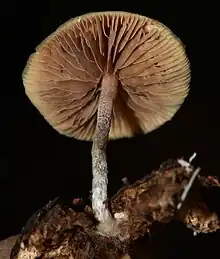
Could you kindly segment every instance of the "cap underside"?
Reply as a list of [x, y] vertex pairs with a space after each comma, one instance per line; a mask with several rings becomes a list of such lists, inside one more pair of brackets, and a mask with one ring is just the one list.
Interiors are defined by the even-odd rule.
[[30, 56], [26, 67], [23, 73], [23, 80], [26, 93], [32, 102], [52, 127], [62, 134], [79, 139], [91, 140], [96, 126], [96, 117], [100, 92], [100, 82], [104, 73], [116, 74], [118, 80], [118, 94], [114, 103], [113, 116], [109, 138], [112, 139], [126, 137], [130, 137], [139, 132], [147, 133], [157, 128], [172, 118], [183, 102], [188, 93], [190, 80], [190, 65], [181, 41], [164, 25], [152, 19], [138, 15], [122, 12], [102, 12], [87, 14], [70, 20], [60, 27], [37, 47], [36, 52]]

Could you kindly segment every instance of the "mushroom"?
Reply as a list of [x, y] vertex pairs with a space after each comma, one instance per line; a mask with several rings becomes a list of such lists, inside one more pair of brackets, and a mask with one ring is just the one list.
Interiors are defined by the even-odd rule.
[[[30, 56], [23, 74], [23, 81], [27, 96], [52, 127], [61, 134], [81, 140], [93, 141], [92, 150], [92, 170], [93, 174], [92, 191], [92, 206], [95, 216], [102, 226], [107, 225], [111, 228], [114, 221], [106, 205], [107, 195], [107, 175], [106, 146], [108, 139], [129, 138], [138, 133], [147, 133], [159, 127], [172, 118], [180, 107], [188, 93], [190, 81], [190, 65], [183, 44], [166, 26], [155, 20], [136, 14], [120, 12], [99, 12], [86, 14], [72, 19], [62, 25], [36, 48], [36, 52]], [[108, 232], [105, 228], [104, 232]]]

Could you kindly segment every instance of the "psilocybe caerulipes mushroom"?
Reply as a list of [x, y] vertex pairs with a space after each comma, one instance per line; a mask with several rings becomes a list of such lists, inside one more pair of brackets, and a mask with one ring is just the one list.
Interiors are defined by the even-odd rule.
[[62, 134], [81, 140], [92, 140], [92, 170], [93, 174], [92, 193], [92, 208], [97, 219], [100, 223], [99, 230], [104, 234], [117, 234], [115, 220], [109, 211], [105, 202], [107, 198], [107, 166], [105, 149], [108, 139], [114, 139], [134, 136], [137, 132], [147, 133], [157, 128], [172, 118], [183, 102], [188, 93], [190, 80], [190, 66], [182, 43], [166, 26], [155, 20], [140, 15], [123, 12], [98, 12], [83, 15], [70, 20], [64, 24], [48, 37], [36, 48], [36, 52], [30, 56], [23, 74], [23, 80], [27, 96], [52, 127]]

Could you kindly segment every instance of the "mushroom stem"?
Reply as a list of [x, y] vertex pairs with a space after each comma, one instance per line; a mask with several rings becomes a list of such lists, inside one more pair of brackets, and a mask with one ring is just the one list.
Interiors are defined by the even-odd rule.
[[92, 189], [92, 207], [95, 215], [97, 219], [100, 223], [100, 225], [108, 225], [107, 228], [110, 227], [107, 223], [114, 222], [106, 203], [107, 199], [108, 170], [107, 166], [106, 149], [111, 123], [113, 107], [114, 100], [116, 96], [117, 92], [117, 78], [113, 75], [107, 75], [109, 74], [103, 76], [101, 84], [101, 90], [98, 108], [97, 117], [97, 123], [95, 132], [93, 137], [92, 156], [92, 170], [93, 174]]

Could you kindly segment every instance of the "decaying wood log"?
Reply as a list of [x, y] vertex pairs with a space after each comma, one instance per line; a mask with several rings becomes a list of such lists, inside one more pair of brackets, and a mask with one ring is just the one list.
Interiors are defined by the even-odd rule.
[[200, 232], [207, 233], [220, 230], [220, 221], [217, 213], [210, 211], [209, 207], [203, 200], [202, 194], [204, 189], [209, 191], [209, 187], [216, 188], [220, 186], [217, 178], [213, 177], [198, 176], [199, 169], [194, 169], [191, 164], [181, 159], [176, 160], [169, 160], [162, 164], [159, 169], [153, 172], [142, 179], [130, 185], [126, 182], [126, 185], [113, 196], [108, 202], [109, 209], [115, 219], [115, 223], [111, 226], [114, 230], [111, 235], [103, 236], [99, 231], [99, 226], [92, 212], [90, 205], [83, 204], [82, 200], [76, 199], [70, 204], [64, 204], [59, 198], [49, 203], [43, 208], [36, 212], [30, 219], [22, 231], [13, 248], [10, 259], [75, 259], [88, 258], [92, 259], [129, 258], [132, 252], [131, 248], [135, 241], [150, 232], [152, 227], [155, 222], [168, 222], [174, 219], [179, 220], [183, 222], [196, 233]]

